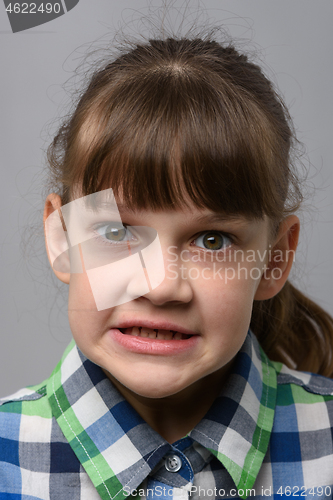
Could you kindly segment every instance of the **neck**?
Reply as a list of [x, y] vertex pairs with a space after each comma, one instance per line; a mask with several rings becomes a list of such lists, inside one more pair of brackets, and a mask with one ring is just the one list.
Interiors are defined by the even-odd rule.
[[176, 394], [162, 398], [149, 398], [135, 393], [123, 385], [110, 374], [106, 372], [106, 374], [124, 397], [144, 420], [169, 443], [175, 442], [188, 434], [200, 421], [204, 416], [219, 394], [223, 383], [230, 370], [231, 362], [223, 368], [195, 382], [195, 383]]

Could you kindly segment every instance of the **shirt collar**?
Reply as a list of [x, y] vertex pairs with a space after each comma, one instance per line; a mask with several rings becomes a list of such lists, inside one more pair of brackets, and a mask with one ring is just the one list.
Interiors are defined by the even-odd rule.
[[205, 416], [189, 434], [194, 439], [213, 453], [225, 467], [233, 479], [238, 490], [252, 489], [268, 448], [274, 418], [277, 386], [277, 375], [273, 366], [259, 345], [257, 340], [253, 333], [249, 332], [244, 343], [235, 360], [232, 371], [222, 389], [220, 395], [215, 401]]
[[[125, 495], [123, 489], [136, 489], [167, 453], [172, 450], [172, 446], [167, 442], [144, 421], [107, 378], [101, 368], [86, 358], [72, 341], [66, 350], [63, 357], [48, 381], [47, 392], [52, 411], [62, 431], [103, 500]], [[229, 472], [239, 490], [252, 488], [266, 453], [273, 423], [276, 393], [276, 372], [259, 345], [254, 335], [250, 332], [237, 356], [231, 373], [214, 403], [202, 420], [188, 435], [215, 455]]]

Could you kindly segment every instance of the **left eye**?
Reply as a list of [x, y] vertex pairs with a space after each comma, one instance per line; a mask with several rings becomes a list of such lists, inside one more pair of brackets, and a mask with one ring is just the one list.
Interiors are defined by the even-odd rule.
[[124, 226], [114, 223], [110, 223], [97, 227], [96, 230], [99, 235], [108, 240], [115, 243], [130, 240], [131, 234], [126, 226]]
[[222, 233], [216, 232], [211, 231], [203, 234], [194, 240], [195, 244], [200, 247], [200, 246], [208, 250], [216, 251], [227, 247], [231, 245], [232, 243], [231, 239]]

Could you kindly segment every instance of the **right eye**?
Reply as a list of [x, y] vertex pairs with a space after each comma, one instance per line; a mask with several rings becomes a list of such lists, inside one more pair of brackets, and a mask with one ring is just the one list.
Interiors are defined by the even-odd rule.
[[107, 223], [100, 226], [96, 228], [97, 233], [102, 237], [110, 242], [116, 243], [130, 240], [133, 236], [128, 230], [127, 226], [116, 223]]

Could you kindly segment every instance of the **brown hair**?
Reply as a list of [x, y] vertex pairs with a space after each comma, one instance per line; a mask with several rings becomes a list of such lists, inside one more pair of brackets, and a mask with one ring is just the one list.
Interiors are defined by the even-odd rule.
[[[262, 218], [265, 214], [272, 219], [275, 229], [284, 217], [298, 208], [302, 200], [300, 185], [291, 160], [295, 137], [288, 112], [283, 102], [259, 67], [229, 44], [223, 46], [210, 38], [200, 39], [167, 38], [137, 45], [94, 73], [73, 114], [59, 130], [47, 152], [54, 185], [59, 185], [63, 204], [69, 201], [75, 185], [79, 185], [84, 196], [111, 186], [117, 196], [120, 192], [130, 207], [156, 209], [177, 208], [186, 204], [184, 192], [195, 205], [216, 211]], [[287, 282], [281, 292], [270, 300], [254, 303], [251, 327], [269, 356], [288, 365], [326, 375], [333, 375], [332, 349], [333, 321], [331, 317]]]

